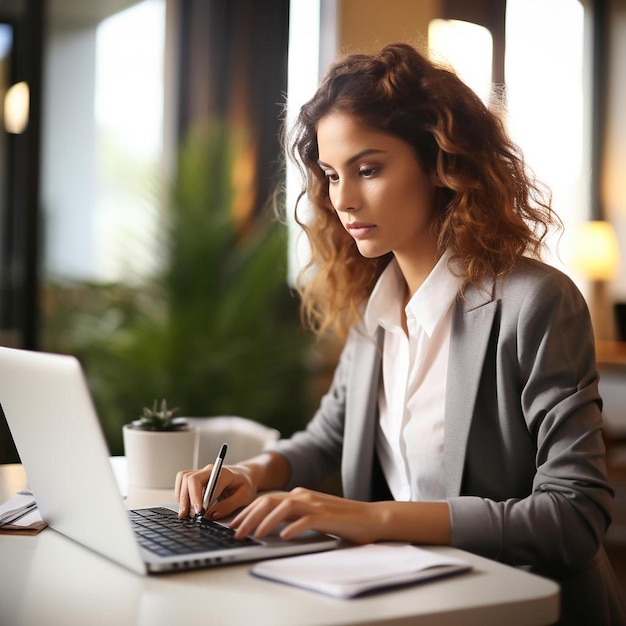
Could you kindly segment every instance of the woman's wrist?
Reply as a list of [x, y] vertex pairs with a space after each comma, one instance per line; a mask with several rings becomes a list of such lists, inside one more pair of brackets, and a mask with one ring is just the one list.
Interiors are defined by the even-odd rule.
[[267, 452], [240, 463], [235, 466], [244, 471], [257, 491], [261, 491], [283, 489], [287, 482], [290, 470], [288, 463], [282, 455], [272, 452]]
[[383, 501], [371, 503], [373, 513], [379, 541], [388, 540], [425, 544], [449, 545], [451, 538], [451, 529], [449, 505], [445, 501], [425, 502], [410, 502]]

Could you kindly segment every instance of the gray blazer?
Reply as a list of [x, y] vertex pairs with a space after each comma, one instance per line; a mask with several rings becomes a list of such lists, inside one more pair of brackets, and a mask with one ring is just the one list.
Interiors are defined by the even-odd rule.
[[[563, 623], [598, 624], [626, 624], [626, 616], [619, 588], [601, 544], [610, 522], [613, 493], [607, 480], [593, 336], [586, 302], [571, 280], [553, 267], [526, 258], [505, 279], [481, 289], [473, 288], [457, 299], [452, 323], [445, 414], [444, 455], [446, 478], [446, 498], [451, 510], [452, 545], [514, 566], [523, 566], [561, 583]], [[382, 337], [380, 328], [375, 338], [367, 337], [362, 328], [354, 328], [345, 345], [330, 388], [306, 429], [279, 443], [275, 449], [286, 457], [291, 467], [290, 486], [318, 487], [340, 468], [344, 497], [368, 502], [375, 496], [372, 492]]]

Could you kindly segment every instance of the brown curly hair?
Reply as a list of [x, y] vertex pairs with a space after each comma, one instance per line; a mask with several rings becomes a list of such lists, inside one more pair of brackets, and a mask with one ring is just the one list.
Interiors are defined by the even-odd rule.
[[[450, 70], [434, 63], [412, 46], [402, 43], [385, 46], [376, 55], [352, 54], [332, 65], [312, 99], [303, 105], [287, 139], [289, 154], [300, 169], [305, 184], [296, 204], [296, 219], [308, 237], [311, 249], [311, 260], [301, 271], [297, 286], [301, 297], [303, 320], [320, 335], [331, 328], [341, 336], [360, 318], [362, 306], [392, 255], [371, 259], [361, 256], [352, 238], [343, 228], [329, 201], [327, 178], [318, 164], [317, 126], [320, 120], [331, 112], [343, 112], [354, 116], [369, 127], [396, 136], [411, 145], [426, 172], [435, 172], [438, 180], [433, 231], [440, 253], [448, 249], [464, 289], [469, 284], [480, 285], [485, 277], [498, 279], [512, 269], [522, 254], [539, 257], [549, 226], [561, 224], [552, 210], [550, 193], [536, 181], [526, 167], [520, 150], [509, 138], [501, 118], [486, 107], [476, 94]], [[305, 195], [312, 210], [301, 218], [298, 210]]]

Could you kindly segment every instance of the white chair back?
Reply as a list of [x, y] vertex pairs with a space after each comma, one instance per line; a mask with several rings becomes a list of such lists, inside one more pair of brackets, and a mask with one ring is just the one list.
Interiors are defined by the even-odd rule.
[[197, 469], [214, 462], [222, 442], [229, 444], [225, 464], [232, 464], [240, 462], [260, 453], [279, 439], [280, 435], [278, 430], [271, 428], [247, 418], [236, 416], [214, 416], [212, 417], [186, 417], [189, 425], [196, 428], [199, 434]]

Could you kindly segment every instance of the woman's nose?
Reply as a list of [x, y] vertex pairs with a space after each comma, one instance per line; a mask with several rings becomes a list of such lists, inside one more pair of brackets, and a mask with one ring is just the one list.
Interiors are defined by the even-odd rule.
[[331, 202], [335, 210], [339, 212], [355, 210], [359, 208], [360, 201], [355, 186], [343, 181], [341, 181], [330, 187], [329, 193]]

